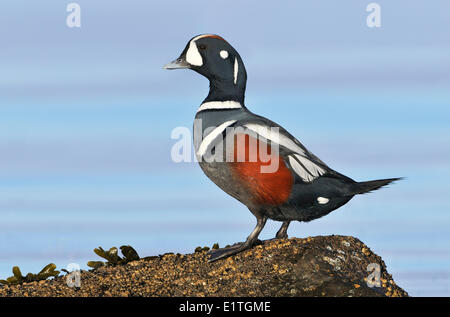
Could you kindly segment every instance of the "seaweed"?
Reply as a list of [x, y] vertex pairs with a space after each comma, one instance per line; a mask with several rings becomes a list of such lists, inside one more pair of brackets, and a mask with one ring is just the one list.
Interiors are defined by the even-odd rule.
[[[197, 247], [196, 247], [194, 251], [195, 253], [204, 251], [208, 251], [211, 249], [207, 246], [203, 247], [199, 246]], [[214, 243], [212, 247], [212, 249], [219, 249], [219, 245], [218, 243]]]
[[118, 256], [118, 249], [115, 247], [110, 248], [108, 251], [105, 250], [101, 247], [95, 248], [94, 251], [97, 255], [107, 260], [106, 262], [100, 261], [90, 261], [86, 264], [90, 267], [96, 269], [103, 266], [111, 266], [122, 265], [132, 261], [139, 260], [140, 258], [138, 254], [134, 248], [128, 245], [124, 245], [120, 247], [123, 257]]
[[50, 277], [57, 277], [61, 272], [56, 270], [56, 266], [53, 262], [47, 265], [37, 274], [29, 273], [24, 276], [22, 274], [19, 267], [15, 266], [12, 268], [13, 276], [9, 277], [5, 280], [0, 280], [0, 284], [11, 285], [15, 285], [28, 282], [39, 281], [45, 280]]

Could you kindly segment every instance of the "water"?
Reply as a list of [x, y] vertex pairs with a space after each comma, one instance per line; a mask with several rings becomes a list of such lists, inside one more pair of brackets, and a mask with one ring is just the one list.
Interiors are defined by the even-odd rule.
[[[173, 163], [170, 158], [170, 150], [175, 141], [170, 139], [170, 130], [182, 124], [190, 128], [197, 100], [173, 100], [144, 96], [111, 100], [103, 103], [86, 99], [63, 105], [52, 103], [12, 102], [2, 106], [0, 121], [2, 133], [0, 140], [0, 278], [10, 277], [12, 265], [19, 265], [23, 272], [35, 272], [52, 261], [61, 269], [72, 263], [78, 263], [84, 269], [88, 260], [99, 260], [92, 250], [99, 246], [106, 248], [130, 243], [143, 256], [162, 254], [166, 252], [192, 252], [197, 245], [227, 244], [244, 239], [254, 226], [254, 218], [241, 204], [224, 194], [204, 176], [196, 163]], [[448, 146], [449, 127], [442, 118], [448, 111], [439, 98], [427, 104], [435, 115], [421, 115], [422, 110], [413, 106], [426, 97], [419, 95], [409, 101], [394, 95], [385, 95], [369, 102], [380, 105], [375, 111], [360, 111], [360, 104], [370, 109], [364, 94], [358, 96], [333, 92], [314, 98], [315, 93], [304, 93], [300, 98], [260, 94], [248, 95], [256, 105], [251, 108], [280, 122], [332, 167], [358, 180], [403, 176], [407, 178], [375, 193], [356, 197], [348, 204], [327, 216], [310, 223], [292, 223], [289, 232], [290, 236], [304, 237], [318, 235], [339, 234], [356, 236], [384, 259], [396, 282], [413, 296], [448, 296], [450, 269], [450, 223], [447, 179], [450, 175]], [[270, 221], [260, 237], [271, 238], [280, 224]], [[282, 107], [272, 108], [271, 103], [281, 98]], [[300, 113], [298, 119], [288, 113]]]
[[[66, 5], [49, 0], [34, 2], [18, 0], [1, 4], [0, 42], [0, 278], [10, 276], [12, 265], [20, 265], [23, 272], [36, 272], [51, 261], [63, 268], [74, 261], [86, 269], [86, 261], [99, 259], [91, 249], [131, 244], [143, 256], [170, 252], [191, 252], [197, 245], [227, 244], [244, 239], [254, 226], [254, 218], [245, 208], [210, 183], [194, 163], [174, 164], [170, 158], [172, 128], [180, 126], [191, 127], [195, 109], [207, 93], [207, 80], [189, 71], [163, 71], [162, 66], [180, 54], [188, 39], [200, 33], [212, 32], [222, 35], [238, 50], [245, 63], [248, 75], [246, 103], [250, 109], [281, 124], [331, 167], [357, 180], [404, 176], [406, 179], [374, 193], [357, 197], [345, 206], [325, 217], [309, 223], [293, 223], [289, 231], [290, 236], [341, 234], [356, 236], [384, 259], [396, 282], [413, 296], [449, 296], [450, 255], [450, 209], [448, 180], [450, 175], [450, 73], [449, 2], [442, 0], [430, 2], [406, 0], [376, 2], [382, 7], [382, 28], [373, 29], [366, 26], [366, 3], [326, 1], [313, 2], [289, 1], [283, 4], [250, 0], [236, 7], [223, 3], [200, 0], [187, 6], [181, 1], [147, 2], [129, 0], [126, 5], [115, 0], [77, 1], [82, 9], [81, 29], [66, 27]], [[272, 238], [279, 224], [269, 222], [261, 238]]]

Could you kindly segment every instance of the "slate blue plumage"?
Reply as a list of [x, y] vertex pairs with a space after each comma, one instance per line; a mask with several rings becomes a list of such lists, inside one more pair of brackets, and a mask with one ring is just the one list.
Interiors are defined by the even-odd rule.
[[[290, 221], [311, 221], [327, 214], [345, 204], [358, 194], [363, 194], [380, 188], [398, 179], [393, 178], [363, 182], [357, 182], [331, 168], [309, 151], [293, 136], [279, 125], [266, 118], [252, 113], [244, 104], [247, 75], [243, 61], [237, 51], [219, 35], [207, 34], [196, 36], [190, 40], [178, 59], [166, 65], [166, 69], [189, 68], [206, 77], [210, 82], [210, 92], [196, 113], [196, 122], [201, 122], [202, 140], [194, 140], [194, 144], [201, 168], [210, 179], [223, 190], [247, 206], [257, 219], [257, 225], [245, 242], [236, 244], [230, 247], [211, 251], [210, 262], [235, 254], [251, 247], [256, 241], [267, 220], [270, 219], [284, 222], [275, 238], [287, 238], [287, 231]], [[262, 167], [268, 167], [259, 150], [264, 144], [271, 155], [271, 163], [277, 163], [277, 169], [269, 173], [262, 172]], [[236, 153], [242, 150], [246, 160], [239, 162]], [[256, 161], [250, 160], [252, 150], [256, 153]], [[281, 111], [283, 105], [276, 105]]]

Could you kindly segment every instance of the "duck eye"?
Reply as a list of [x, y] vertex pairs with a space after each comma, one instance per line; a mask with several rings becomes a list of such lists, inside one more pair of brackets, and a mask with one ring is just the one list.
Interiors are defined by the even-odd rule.
[[204, 50], [208, 47], [205, 46], [207, 45], [201, 44], [197, 47], [199, 47], [199, 49]]

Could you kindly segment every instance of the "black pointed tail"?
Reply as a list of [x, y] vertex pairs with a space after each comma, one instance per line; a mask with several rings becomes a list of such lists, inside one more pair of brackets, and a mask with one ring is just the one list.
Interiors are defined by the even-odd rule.
[[401, 178], [392, 178], [390, 179], [385, 179], [377, 180], [362, 182], [358, 182], [351, 185], [351, 189], [352, 195], [368, 193], [372, 191], [374, 191], [382, 187], [387, 185], [392, 182], [403, 179]]

